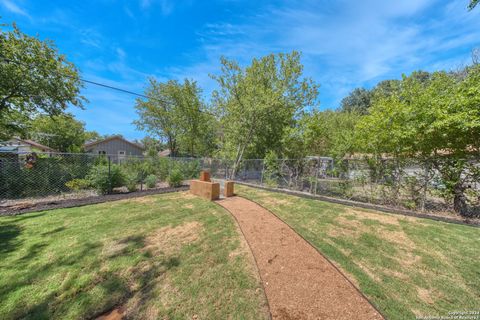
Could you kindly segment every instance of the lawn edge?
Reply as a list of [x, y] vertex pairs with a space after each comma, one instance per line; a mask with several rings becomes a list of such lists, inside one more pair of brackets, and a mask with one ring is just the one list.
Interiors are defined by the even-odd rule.
[[214, 201], [215, 204], [223, 210], [227, 212], [233, 219], [235, 223], [236, 227], [241, 233], [243, 239], [247, 245], [251, 256], [253, 258], [254, 264], [254, 268], [258, 275], [260, 280], [260, 282], [262, 289], [263, 295], [267, 304], [268, 312], [268, 318], [271, 320], [272, 318], [271, 310], [270, 306], [270, 302], [267, 297], [264, 284], [264, 280], [261, 273], [260, 272], [258, 267], [258, 263], [256, 258], [252, 251], [251, 246], [245, 235], [245, 234], [239, 224], [238, 220], [229, 210], [222, 206], [216, 201]]
[[0, 212], [0, 217], [15, 216], [28, 213], [48, 211], [58, 209], [71, 208], [104, 203], [147, 196], [152, 195], [171, 193], [184, 191], [188, 191], [189, 187], [187, 186], [182, 186], [173, 188], [169, 187], [152, 190], [148, 190], [117, 194], [103, 195], [77, 199], [67, 199], [54, 202], [39, 203], [30, 208], [28, 208], [17, 210], [8, 210], [4, 212]]
[[275, 213], [261, 204], [254, 200], [243, 196], [235, 195], [237, 196], [253, 202], [272, 214], [286, 225], [295, 233], [305, 241], [325, 259], [335, 270], [341, 274], [344, 279], [353, 286], [353, 287], [384, 319], [388, 319], [383, 312], [381, 312], [377, 306], [353, 283], [344, 273], [339, 267], [338, 267], [326, 256], [314, 245], [285, 221], [281, 218]]
[[237, 184], [268, 191], [277, 193], [281, 193], [308, 199], [344, 205], [346, 206], [379, 211], [386, 213], [413, 217], [421, 219], [427, 219], [441, 222], [480, 228], [480, 221], [467, 220], [459, 220], [451, 218], [419, 213], [411, 210], [393, 208], [375, 204], [366, 203], [350, 200], [336, 198], [319, 195], [315, 195], [304, 192], [277, 188], [273, 188], [239, 181], [235, 181]]

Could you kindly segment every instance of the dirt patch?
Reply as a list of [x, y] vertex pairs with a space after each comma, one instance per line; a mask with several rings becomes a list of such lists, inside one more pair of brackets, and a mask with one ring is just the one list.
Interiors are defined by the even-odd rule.
[[189, 192], [182, 192], [182, 198], [187, 199], [198, 199], [198, 197], [194, 195]]
[[292, 203], [293, 202], [287, 199], [283, 199], [272, 197], [266, 197], [262, 199], [262, 202], [264, 202], [268, 205], [291, 205]]
[[103, 249], [102, 254], [107, 257], [112, 257], [120, 254], [128, 247], [128, 243], [124, 242], [113, 242], [106, 244]]
[[226, 209], [236, 218], [255, 257], [268, 300], [273, 319], [383, 319], [379, 313], [353, 285], [324, 257], [313, 247], [273, 214], [257, 204], [240, 197], [231, 197], [217, 202]]
[[417, 294], [419, 298], [423, 301], [428, 304], [434, 304], [434, 301], [432, 297], [431, 296], [430, 291], [424, 288], [417, 288]]
[[346, 238], [344, 237], [353, 238], [358, 238], [361, 234], [365, 227], [360, 221], [348, 219], [342, 216], [335, 217], [335, 222], [339, 224], [341, 227], [334, 226], [328, 230], [327, 235], [334, 238]]
[[382, 269], [382, 273], [383, 273], [386, 275], [400, 279], [406, 281], [410, 279], [410, 276], [404, 273], [394, 270], [386, 269]]
[[356, 264], [372, 279], [377, 282], [380, 282], [381, 280], [381, 279], [376, 273], [376, 272], [365, 265], [357, 262]]
[[380, 230], [379, 233], [380, 237], [396, 244], [407, 248], [412, 251], [417, 247], [415, 243], [408, 237], [404, 231], [398, 231]]
[[186, 244], [195, 242], [198, 238], [203, 229], [202, 224], [196, 221], [192, 221], [175, 227], [164, 227], [157, 230], [145, 238], [145, 248], [143, 249], [156, 253], [170, 254], [175, 252], [184, 245]]
[[395, 259], [402, 267], [407, 268], [411, 267], [413, 265], [417, 264], [421, 261], [421, 257], [410, 252], [405, 253], [407, 254], [402, 254], [395, 257]]
[[[146, 301], [151, 300], [152, 298], [152, 292], [143, 292], [139, 291], [131, 298], [125, 306], [124, 319], [130, 319], [139, 318], [140, 314], [142, 319], [149, 320], [159, 319], [160, 311], [155, 305], [150, 304], [145, 308]], [[159, 281], [155, 280], [155, 282], [150, 286], [155, 289], [152, 290], [156, 292], [159, 285]], [[163, 301], [165, 294], [159, 296]], [[163, 280], [166, 277], [162, 277]]]
[[121, 201], [128, 202], [132, 202], [145, 204], [149, 204], [157, 202], [155, 197], [137, 197], [137, 198], [121, 200]]
[[125, 313], [125, 311], [123, 307], [119, 307], [112, 310], [96, 318], [96, 320], [122, 320]]
[[[347, 208], [346, 211], [348, 214], [352, 214], [358, 217], [370, 219], [375, 220], [381, 223], [386, 224], [395, 225], [399, 225], [399, 221], [400, 217], [391, 215], [384, 213], [376, 213], [360, 210], [349, 208]], [[405, 217], [401, 217], [401, 219], [411, 219], [413, 218]]]

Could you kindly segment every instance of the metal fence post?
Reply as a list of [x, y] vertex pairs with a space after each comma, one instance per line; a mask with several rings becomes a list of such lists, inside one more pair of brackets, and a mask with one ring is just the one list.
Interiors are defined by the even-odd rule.
[[112, 187], [111, 170], [111, 159], [109, 155], [108, 158], [108, 176], [109, 184], [109, 188], [108, 192], [109, 194], [112, 193]]
[[321, 159], [317, 159], [316, 171], [315, 176], [314, 191], [314, 195], [317, 195], [318, 179], [319, 170], [320, 164]]
[[425, 211], [425, 207], [427, 195], [428, 181], [428, 177], [429, 167], [428, 163], [425, 163], [424, 166], [424, 179], [422, 189], [421, 209], [421, 211]]
[[264, 172], [265, 168], [265, 162], [263, 158], [262, 160], [262, 164], [261, 179], [260, 184], [263, 185]]

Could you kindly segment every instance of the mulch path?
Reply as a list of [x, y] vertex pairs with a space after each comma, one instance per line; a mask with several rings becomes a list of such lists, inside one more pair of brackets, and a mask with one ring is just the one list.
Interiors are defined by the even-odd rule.
[[271, 313], [273, 319], [384, 319], [381, 315], [357, 289], [320, 253], [286, 224], [269, 211], [252, 201], [237, 196], [217, 201], [217, 203], [229, 211], [236, 219], [254, 255], [265, 290]]

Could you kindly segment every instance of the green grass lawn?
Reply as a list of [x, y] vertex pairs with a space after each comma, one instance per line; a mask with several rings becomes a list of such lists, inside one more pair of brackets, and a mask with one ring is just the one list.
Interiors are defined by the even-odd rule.
[[378, 308], [389, 319], [412, 319], [416, 316], [447, 316], [448, 312], [480, 310], [480, 229], [472, 227], [401, 216], [360, 209], [240, 186], [236, 186], [237, 193], [262, 205], [276, 214], [315, 246], [341, 269]]
[[267, 317], [266, 302], [248, 252], [231, 216], [217, 205], [183, 193], [172, 193], [81, 207], [28, 214], [15, 217], [0, 217], [0, 319], [72, 319], [91, 318], [120, 305], [124, 307], [128, 318], [145, 319], [261, 319]]

